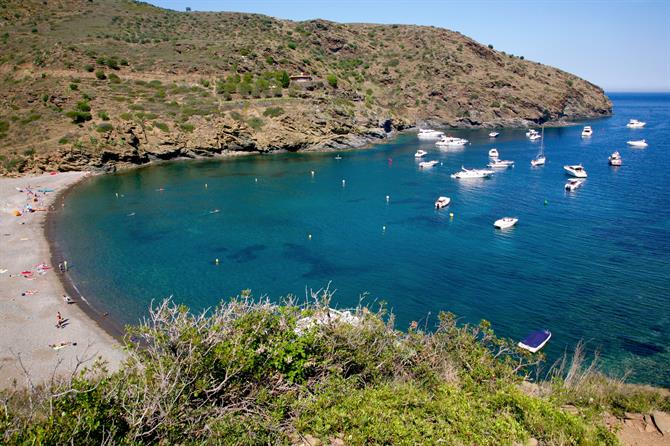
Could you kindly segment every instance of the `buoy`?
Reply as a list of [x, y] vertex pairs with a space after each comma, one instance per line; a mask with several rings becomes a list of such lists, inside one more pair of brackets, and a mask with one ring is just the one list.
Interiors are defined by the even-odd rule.
[[546, 198], [544, 201], [544, 205], [547, 206], [548, 205], [548, 201]]
[[312, 235], [310, 234], [308, 234], [308, 239], [311, 240], [312, 239]]
[[215, 264], [218, 265], [219, 265], [220, 262], [218, 258], [215, 259]]
[[118, 191], [116, 194], [115, 192], [116, 198], [120, 197], [119, 196]]
[[388, 195], [386, 195], [386, 198], [387, 204], [390, 200], [390, 196]]
[[386, 225], [383, 225], [382, 229], [384, 233], [386, 230]]
[[256, 177], [255, 180], [256, 184], [258, 181], [258, 180]]
[[454, 217], [454, 213], [452, 212], [450, 212], [449, 215], [452, 220]]
[[345, 187], [346, 182], [347, 181], [343, 179], [342, 182], [342, 186]]
[[207, 190], [208, 187], [208, 185], [206, 182], [204, 186]]
[[311, 172], [311, 176], [314, 177], [315, 175], [315, 173], [313, 169]]

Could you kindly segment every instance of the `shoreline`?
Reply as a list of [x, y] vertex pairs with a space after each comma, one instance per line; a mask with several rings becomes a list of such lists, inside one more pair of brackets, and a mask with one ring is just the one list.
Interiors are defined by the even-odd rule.
[[[70, 274], [64, 273], [60, 274], [56, 274], [67, 295], [78, 301], [83, 302], [79, 307], [82, 311], [104, 331], [113, 338], [120, 344], [122, 344], [125, 331], [123, 326], [111, 317], [107, 316], [96, 308], [95, 305], [84, 296], [76, 285]], [[51, 265], [58, 265], [64, 258], [62, 249], [57, 236], [56, 223], [56, 217], [62, 207], [56, 204], [63, 204], [68, 195], [74, 191], [76, 187], [80, 186], [86, 182], [91, 180], [96, 175], [89, 175], [74, 183], [69, 185], [64, 189], [56, 193], [50, 212], [48, 212], [43, 223], [43, 229], [46, 240], [49, 246]]]
[[[118, 368], [125, 356], [122, 346], [111, 325], [96, 318], [94, 309], [72, 292], [77, 287], [58, 271], [58, 253], [49, 239], [51, 219], [47, 216], [62, 203], [67, 191], [91, 174], [83, 172], [66, 172], [53, 175], [47, 174], [14, 178], [0, 178], [0, 233], [3, 248], [0, 252], [0, 313], [3, 318], [0, 330], [0, 388], [34, 387], [93, 365], [95, 359], [102, 358], [110, 370]], [[65, 325], [59, 329], [56, 325], [56, 314], [62, 314]], [[25, 190], [28, 186], [34, 191], [45, 189], [50, 191], [31, 195]], [[76, 303], [70, 304], [64, 302], [62, 295], [71, 295]], [[26, 212], [26, 203], [36, 208], [34, 212]], [[17, 209], [22, 215], [14, 215]]]

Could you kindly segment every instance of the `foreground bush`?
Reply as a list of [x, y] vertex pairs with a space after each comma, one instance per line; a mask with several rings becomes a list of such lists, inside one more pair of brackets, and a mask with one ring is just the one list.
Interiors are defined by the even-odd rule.
[[545, 444], [616, 444], [616, 438], [601, 425], [595, 410], [576, 416], [560, 410], [566, 395], [540, 397], [523, 394], [518, 385], [537, 362], [510, 342], [496, 337], [485, 322], [478, 326], [458, 326], [453, 315], [441, 314], [436, 329], [426, 334], [412, 325], [406, 333], [394, 329], [392, 315], [362, 307], [348, 314], [329, 310], [327, 294], [304, 306], [290, 301], [280, 306], [245, 296], [224, 303], [206, 314], [194, 315], [186, 308], [167, 301], [152, 309], [145, 323], [129, 330], [127, 341], [128, 358], [122, 370], [109, 374], [99, 364], [69, 380], [46, 388], [2, 395], [0, 415], [0, 444], [235, 444], [254, 445], [299, 443], [304, 434], [330, 441], [337, 438], [350, 445], [385, 444], [426, 444], [485, 445], [512, 444], [533, 437]]

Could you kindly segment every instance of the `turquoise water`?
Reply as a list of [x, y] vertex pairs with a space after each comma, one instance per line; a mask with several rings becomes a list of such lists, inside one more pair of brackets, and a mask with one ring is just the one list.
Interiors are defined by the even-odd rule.
[[[273, 299], [291, 293], [304, 297], [306, 288], [318, 289], [329, 284], [339, 307], [354, 306], [365, 293], [367, 302], [384, 299], [397, 315], [401, 329], [414, 320], [434, 322], [436, 313], [445, 309], [472, 323], [487, 318], [499, 334], [522, 339], [530, 329], [549, 328], [554, 334], [545, 351], [555, 359], [581, 339], [602, 353], [603, 364], [612, 374], [632, 370], [632, 380], [670, 386], [670, 124], [670, 95], [612, 95], [616, 114], [611, 118], [588, 122], [595, 129], [592, 139], [580, 138], [581, 126], [545, 130], [546, 167], [532, 169], [528, 163], [538, 153], [539, 142], [530, 142], [521, 130], [504, 130], [493, 145], [483, 131], [453, 131], [473, 142], [463, 150], [441, 151], [409, 134], [369, 150], [342, 153], [343, 160], [335, 160], [333, 154], [292, 154], [163, 164], [120, 174], [100, 176], [73, 191], [56, 223], [61, 248], [72, 267], [72, 278], [98, 309], [125, 323], [134, 323], [145, 314], [151, 300], [169, 296], [199, 310], [246, 289]], [[502, 158], [516, 161], [516, 168], [499, 172], [490, 180], [458, 181], [448, 176], [461, 167], [483, 167], [490, 147], [497, 146]], [[563, 165], [582, 162], [590, 175], [581, 189], [566, 194]], [[413, 155], [421, 147], [443, 164], [421, 172]], [[508, 214], [520, 218], [517, 228], [503, 232], [493, 229], [493, 221]], [[436, 212], [432, 204], [439, 195], [452, 197], [449, 209]], [[606, 159], [613, 150], [622, 152], [624, 166], [611, 168]], [[627, 148], [625, 140], [645, 138], [651, 143], [645, 150]], [[630, 130], [624, 126], [630, 117], [648, 121], [645, 130]]]

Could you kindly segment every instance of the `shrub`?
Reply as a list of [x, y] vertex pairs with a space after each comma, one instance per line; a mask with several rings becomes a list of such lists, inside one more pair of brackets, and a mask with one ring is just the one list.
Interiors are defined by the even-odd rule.
[[121, 81], [120, 77], [114, 73], [110, 73], [108, 77], [108, 78], [111, 83], [120, 83]]
[[73, 83], [69, 84], [69, 86], [70, 90], [74, 91], [78, 90], [78, 85], [76, 83]]
[[23, 151], [23, 155], [27, 157], [32, 157], [35, 153], [35, 149], [31, 148], [30, 148]]
[[189, 133], [194, 131], [194, 125], [189, 123], [184, 123], [180, 124], [181, 131], [187, 132]]
[[75, 110], [71, 110], [71, 111], [66, 112], [66, 116], [67, 116], [72, 119], [72, 123], [79, 124], [88, 121], [92, 119], [92, 116], [90, 112], [87, 112]]
[[284, 114], [284, 110], [280, 107], [269, 107], [263, 112], [263, 116], [270, 117], [277, 117], [283, 114]]
[[132, 115], [130, 113], [126, 112], [124, 112], [119, 115], [121, 119], [125, 120], [127, 121], [132, 119]]
[[293, 50], [294, 50], [298, 47], [297, 46], [296, 42], [292, 41], [289, 41], [287, 45], [287, 47]]
[[290, 77], [286, 71], [282, 70], [277, 72], [276, 71], [275, 78], [282, 88], [288, 88], [290, 84]]
[[490, 49], [494, 49], [494, 46], [491, 44], [489, 44], [488, 47]]
[[153, 125], [154, 127], [158, 128], [163, 132], [167, 133], [171, 130], [169, 130], [169, 126], [166, 123], [155, 121], [154, 120]]
[[0, 120], [0, 132], [7, 132], [9, 128], [9, 122], [5, 120]]
[[113, 130], [113, 126], [109, 123], [105, 122], [100, 124], [96, 127], [96, 131], [100, 133], [105, 133], [109, 132]]
[[62, 137], [58, 140], [58, 144], [62, 144], [61, 145], [69, 143], [69, 139], [66, 137]]
[[104, 121], [108, 121], [109, 120], [109, 116], [107, 112], [105, 111], [99, 111], [98, 113], [98, 117]]
[[97, 71], [96, 69], [95, 75], [98, 80], [105, 80], [107, 77], [104, 71], [100, 69], [98, 69]]
[[570, 79], [569, 78], [566, 82], [569, 87], [572, 87], [573, 85], [573, 81]]
[[252, 117], [247, 122], [250, 127], [256, 130], [259, 130], [264, 124], [263, 120], [260, 118], [256, 117]]
[[330, 74], [328, 75], [327, 76], [327, 81], [330, 86], [334, 88], [337, 88], [338, 86], [338, 79], [334, 74]]

